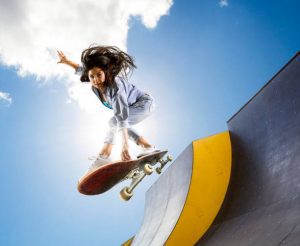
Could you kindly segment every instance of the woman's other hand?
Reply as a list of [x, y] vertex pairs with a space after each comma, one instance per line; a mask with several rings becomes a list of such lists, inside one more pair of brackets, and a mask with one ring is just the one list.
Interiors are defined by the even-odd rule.
[[65, 55], [62, 51], [58, 51], [57, 49], [57, 51], [59, 59], [60, 60], [56, 63], [59, 63], [68, 64], [68, 60]]
[[58, 55], [59, 59], [60, 60], [56, 63], [60, 64], [59, 63], [68, 65], [76, 70], [79, 66], [80, 65], [72, 61], [70, 61], [70, 60], [66, 58], [65, 54], [61, 51], [59, 51], [57, 50]]

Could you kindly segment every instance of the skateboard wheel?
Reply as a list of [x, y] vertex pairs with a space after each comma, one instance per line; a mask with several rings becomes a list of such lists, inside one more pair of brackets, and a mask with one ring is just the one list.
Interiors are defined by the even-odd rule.
[[158, 174], [161, 174], [162, 170], [159, 166], [158, 168], [157, 166], [156, 171]]
[[168, 155], [167, 158], [168, 161], [172, 161], [173, 159], [174, 158], [170, 155]]
[[121, 199], [125, 200], [123, 201], [127, 201], [133, 196], [133, 192], [129, 192], [128, 189], [128, 187], [124, 187], [120, 192], [120, 195]]
[[151, 175], [153, 171], [153, 167], [149, 164], [145, 164], [143, 168], [144, 171], [146, 175]]

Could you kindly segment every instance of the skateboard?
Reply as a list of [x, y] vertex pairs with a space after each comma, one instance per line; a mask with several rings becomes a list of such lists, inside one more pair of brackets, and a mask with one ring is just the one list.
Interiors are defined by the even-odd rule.
[[131, 183], [129, 187], [124, 187], [120, 192], [120, 196], [123, 200], [128, 201], [133, 195], [133, 191], [138, 184], [148, 175], [152, 174], [154, 170], [154, 166], [160, 162], [160, 166], [155, 169], [159, 175], [162, 171], [163, 167], [169, 162], [172, 161], [172, 157], [169, 154], [164, 160], [163, 157], [168, 153], [167, 149], [162, 151], [156, 151], [150, 154], [142, 156], [136, 159], [128, 161], [117, 161], [105, 164], [99, 167], [98, 168], [82, 177], [78, 183], [78, 191], [83, 194], [88, 195], [95, 195], [103, 193], [110, 189], [117, 184], [126, 180], [131, 180]]

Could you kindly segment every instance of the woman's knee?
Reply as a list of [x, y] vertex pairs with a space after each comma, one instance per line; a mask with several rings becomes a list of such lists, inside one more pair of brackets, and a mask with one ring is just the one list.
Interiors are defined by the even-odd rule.
[[117, 125], [117, 119], [116, 121], [115, 117], [112, 117], [109, 121], [108, 123], [111, 128], [118, 126]]
[[149, 112], [151, 113], [155, 110], [156, 106], [155, 101], [153, 98], [149, 107]]

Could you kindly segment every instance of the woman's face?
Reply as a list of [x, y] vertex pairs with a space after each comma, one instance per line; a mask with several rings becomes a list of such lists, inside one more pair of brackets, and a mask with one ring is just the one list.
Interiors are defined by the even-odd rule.
[[105, 75], [104, 71], [100, 68], [99, 67], [95, 67], [91, 69], [90, 69], [88, 73], [88, 75], [89, 79], [93, 86], [98, 87], [102, 87], [104, 85], [105, 79]]

